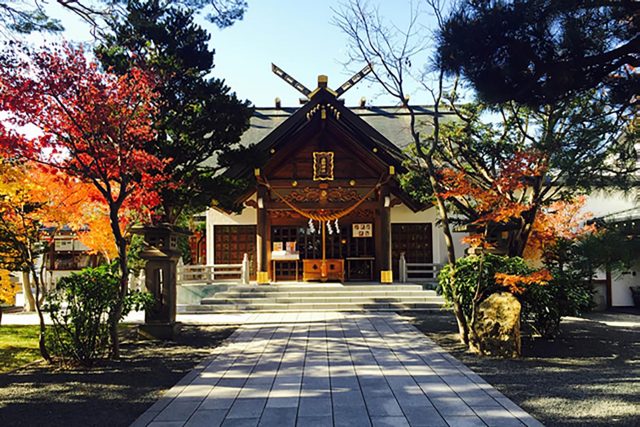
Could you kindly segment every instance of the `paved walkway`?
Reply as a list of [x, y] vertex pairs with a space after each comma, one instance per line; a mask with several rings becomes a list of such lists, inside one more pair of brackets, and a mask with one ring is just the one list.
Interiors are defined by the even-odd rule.
[[229, 338], [225, 344], [217, 348], [212, 358], [202, 363], [187, 375], [139, 418], [133, 426], [341, 426], [537, 426], [541, 424], [410, 325], [393, 314], [306, 313], [288, 314], [255, 314]]

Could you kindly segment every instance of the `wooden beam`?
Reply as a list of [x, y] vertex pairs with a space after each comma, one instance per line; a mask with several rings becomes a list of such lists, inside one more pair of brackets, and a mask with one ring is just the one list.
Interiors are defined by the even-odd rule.
[[[345, 209], [354, 204], [354, 200], [349, 202], [327, 202], [323, 203], [319, 202], [294, 202], [294, 205], [299, 208], [306, 210], [313, 210], [315, 211], [323, 209], [334, 210], [340, 210]], [[265, 202], [265, 208], [268, 210], [291, 210], [291, 208], [283, 202], [270, 200]], [[374, 209], [378, 206], [376, 201], [365, 201], [357, 208], [361, 209], [365, 208]]]
[[372, 71], [372, 65], [368, 63], [365, 67], [340, 86], [336, 91], [336, 97], [339, 97], [356, 84]]
[[258, 198], [257, 221], [256, 233], [257, 265], [257, 280], [258, 284], [264, 284], [269, 283], [268, 264], [268, 212], [264, 205], [267, 198], [267, 192], [265, 187], [259, 185], [258, 190]]
[[[380, 239], [381, 243], [380, 264], [380, 281], [383, 283], [392, 283], [392, 258], [391, 235], [391, 228], [390, 199], [391, 193], [388, 185], [383, 185], [380, 191], [379, 210], [380, 208]], [[389, 199], [389, 203], [385, 202]]]
[[308, 98], [311, 90], [306, 87], [291, 76], [279, 67], [272, 63], [272, 71], [286, 82]]

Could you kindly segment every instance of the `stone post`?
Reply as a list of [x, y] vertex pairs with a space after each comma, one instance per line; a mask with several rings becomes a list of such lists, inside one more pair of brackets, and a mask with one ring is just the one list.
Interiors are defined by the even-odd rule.
[[241, 275], [241, 283], [244, 285], [248, 285], [250, 282], [250, 267], [249, 258], [247, 253], [244, 253], [243, 257]]
[[401, 252], [400, 254], [399, 261], [399, 278], [401, 283], [406, 283], [407, 281], [407, 268], [406, 263], [405, 252]]

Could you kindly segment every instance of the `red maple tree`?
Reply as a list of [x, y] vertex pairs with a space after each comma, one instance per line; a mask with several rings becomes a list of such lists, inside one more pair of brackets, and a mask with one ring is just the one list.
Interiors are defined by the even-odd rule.
[[463, 240], [472, 246], [492, 249], [494, 245], [491, 240], [500, 229], [509, 234], [507, 252], [510, 256], [522, 256], [527, 241], [533, 229], [533, 225], [542, 205], [542, 201], [531, 182], [541, 179], [546, 168], [544, 156], [531, 152], [517, 152], [511, 158], [496, 165], [494, 177], [477, 177], [462, 168], [444, 168], [439, 171], [440, 196], [460, 211], [462, 217], [468, 221], [469, 236]]
[[[66, 45], [43, 48], [33, 51], [22, 48], [5, 52], [0, 58], [0, 133], [0, 146], [11, 155], [54, 167], [82, 180], [93, 184], [108, 208], [110, 225], [116, 242], [121, 275], [120, 298], [115, 317], [119, 318], [122, 311], [122, 302], [127, 290], [128, 271], [127, 262], [127, 241], [124, 234], [123, 223], [125, 211], [144, 213], [159, 203], [158, 187], [166, 179], [162, 172], [165, 163], [145, 150], [145, 145], [154, 139], [152, 120], [157, 96], [153, 89], [153, 76], [135, 68], [125, 75], [118, 76], [102, 71], [96, 63], [87, 59], [82, 49]], [[111, 324], [111, 334], [113, 343], [112, 356], [118, 357], [117, 324]]]

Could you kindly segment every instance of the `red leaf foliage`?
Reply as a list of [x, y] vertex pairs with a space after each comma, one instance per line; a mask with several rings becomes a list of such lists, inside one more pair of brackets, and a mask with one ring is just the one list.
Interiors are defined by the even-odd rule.
[[138, 211], [151, 208], [159, 203], [158, 188], [166, 179], [162, 172], [166, 163], [146, 151], [145, 147], [154, 137], [152, 121], [157, 96], [153, 89], [153, 76], [137, 68], [120, 77], [100, 70], [97, 64], [88, 60], [82, 49], [64, 45], [35, 51], [13, 50], [0, 59], [0, 127], [0, 146], [5, 153], [55, 167], [94, 185], [106, 202], [119, 212], [122, 207]]
[[536, 284], [547, 285], [549, 281], [553, 279], [553, 277], [549, 271], [545, 269], [542, 269], [527, 275], [515, 275], [504, 273], [496, 273], [495, 276], [496, 283], [500, 285], [508, 288], [511, 293], [522, 293], [527, 285]]
[[[440, 194], [445, 200], [453, 201], [459, 206], [463, 206], [466, 212], [473, 212], [473, 224], [479, 227], [485, 227], [490, 224], [506, 224], [513, 220], [521, 220], [524, 213], [532, 210], [531, 184], [534, 180], [539, 179], [545, 173], [546, 165], [544, 157], [537, 153], [531, 152], [517, 152], [509, 159], [502, 162], [496, 166], [496, 174], [491, 177], [472, 174], [462, 169], [445, 168], [441, 170], [439, 184], [442, 189]], [[486, 236], [482, 233], [472, 233], [463, 241], [475, 247], [491, 248], [491, 244], [485, 240]]]

